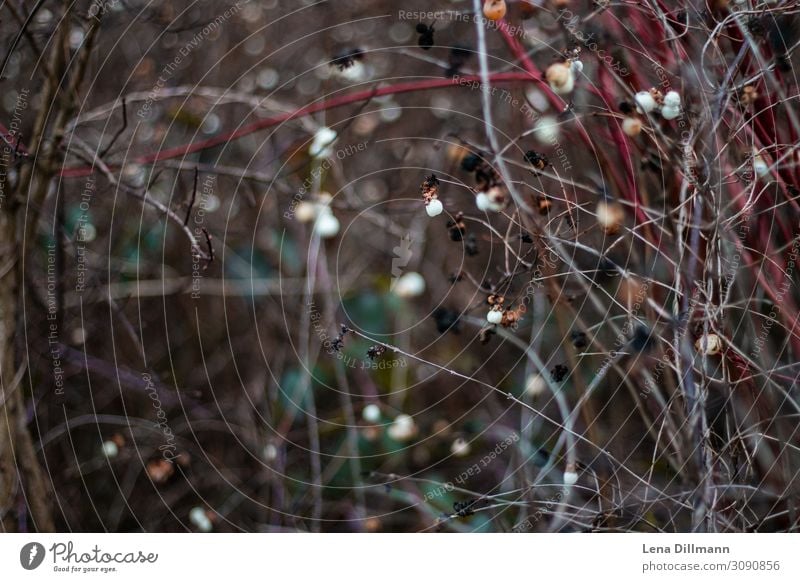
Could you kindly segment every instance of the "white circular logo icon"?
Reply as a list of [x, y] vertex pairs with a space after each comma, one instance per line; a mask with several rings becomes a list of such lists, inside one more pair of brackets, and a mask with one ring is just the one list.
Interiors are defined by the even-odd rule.
[[40, 566], [45, 557], [45, 549], [42, 544], [35, 542], [31, 542], [24, 545], [20, 552], [20, 562], [23, 568], [27, 570], [33, 570]]

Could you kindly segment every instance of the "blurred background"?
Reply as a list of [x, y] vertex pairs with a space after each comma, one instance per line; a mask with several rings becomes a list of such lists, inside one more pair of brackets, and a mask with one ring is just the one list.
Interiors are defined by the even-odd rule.
[[[2, 517], [6, 531], [52, 528], [61, 531], [790, 531], [798, 528], [796, 260], [798, 231], [795, 82], [791, 50], [796, 41], [793, 3], [713, 3], [509, 1], [504, 23], [477, 18], [469, 1], [98, 1], [3, 3], [0, 13], [5, 60], [2, 74], [4, 258], [16, 277], [3, 319], [10, 351], [2, 371], [4, 392], [30, 435], [15, 441], [37, 465], [6, 484]], [[672, 121], [637, 112], [634, 94], [652, 88], [681, 94], [681, 116]], [[492, 125], [485, 122], [477, 26], [486, 34]], [[576, 87], [562, 92], [548, 67], [565, 62]]]

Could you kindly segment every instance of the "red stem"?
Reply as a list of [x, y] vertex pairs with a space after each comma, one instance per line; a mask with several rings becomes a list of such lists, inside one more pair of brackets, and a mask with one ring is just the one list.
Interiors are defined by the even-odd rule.
[[[367, 100], [371, 98], [439, 88], [462, 86], [480, 81], [480, 76], [464, 76], [464, 77], [444, 79], [432, 79], [396, 84], [375, 89], [369, 89], [338, 96], [306, 105], [296, 110], [266, 118], [232, 131], [218, 135], [208, 139], [163, 150], [136, 158], [134, 162], [140, 164], [148, 164], [169, 159], [179, 158], [242, 138], [255, 132], [281, 124], [293, 119]], [[494, 74], [490, 78], [491, 83], [500, 83], [521, 81], [526, 82], [534, 81], [529, 74], [516, 72]], [[71, 167], [61, 170], [61, 176], [67, 178], [82, 177], [95, 173], [95, 167]]]

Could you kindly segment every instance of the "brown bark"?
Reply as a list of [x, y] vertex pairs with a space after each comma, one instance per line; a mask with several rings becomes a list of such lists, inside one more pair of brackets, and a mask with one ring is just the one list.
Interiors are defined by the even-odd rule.
[[18, 500], [24, 500], [31, 529], [44, 532], [55, 531], [48, 496], [48, 488], [27, 426], [21, 380], [22, 375], [17, 373], [15, 362], [14, 338], [17, 324], [18, 280], [18, 246], [16, 242], [16, 221], [14, 211], [1, 208], [0, 213], [0, 255], [7, 260], [0, 270], [0, 525], [5, 532], [16, 531], [21, 517]]

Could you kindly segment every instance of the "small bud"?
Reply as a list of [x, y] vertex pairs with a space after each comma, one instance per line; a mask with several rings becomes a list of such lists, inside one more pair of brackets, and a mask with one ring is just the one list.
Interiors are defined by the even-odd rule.
[[563, 475], [563, 479], [565, 486], [570, 487], [576, 484], [578, 480], [578, 475], [575, 471], [566, 470]]

